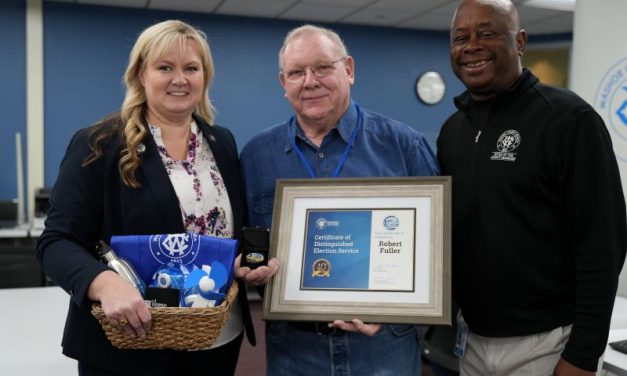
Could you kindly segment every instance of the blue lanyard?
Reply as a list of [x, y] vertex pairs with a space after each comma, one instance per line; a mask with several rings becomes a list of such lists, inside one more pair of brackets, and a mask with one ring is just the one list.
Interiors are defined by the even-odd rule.
[[[331, 177], [336, 178], [339, 174], [344, 164], [353, 145], [363, 120], [359, 106], [355, 104], [358, 116], [356, 125], [350, 137], [347, 145]], [[316, 178], [317, 176], [311, 165], [297, 145], [295, 137], [295, 118], [293, 115], [290, 120], [290, 140], [292, 146], [311, 178]]]

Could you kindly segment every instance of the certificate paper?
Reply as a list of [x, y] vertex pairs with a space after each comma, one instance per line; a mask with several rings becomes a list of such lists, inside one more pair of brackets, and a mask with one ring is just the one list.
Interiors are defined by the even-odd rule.
[[414, 281], [415, 209], [388, 209], [374, 210], [344, 209], [342, 210], [308, 210], [307, 214], [303, 269], [301, 281], [301, 289], [367, 290], [388, 291], [414, 291]]

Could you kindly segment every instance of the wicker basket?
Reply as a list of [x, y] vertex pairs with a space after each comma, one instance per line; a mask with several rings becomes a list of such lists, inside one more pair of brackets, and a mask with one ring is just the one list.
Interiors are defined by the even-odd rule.
[[190, 350], [205, 349], [211, 347], [218, 337], [224, 324], [228, 319], [231, 306], [237, 295], [238, 290], [237, 283], [234, 282], [222, 304], [216, 307], [208, 308], [173, 307], [163, 307], [149, 308], [152, 318], [152, 327], [145, 339], [131, 338], [122, 330], [112, 324], [106, 317], [99, 303], [93, 304], [91, 312], [98, 320], [113, 346], [123, 349], [165, 349]]

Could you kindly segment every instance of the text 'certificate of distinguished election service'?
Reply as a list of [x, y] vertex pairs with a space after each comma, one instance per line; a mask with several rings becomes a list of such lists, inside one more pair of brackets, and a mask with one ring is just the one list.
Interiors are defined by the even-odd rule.
[[416, 208], [388, 208], [371, 210], [359, 209], [307, 209], [305, 240], [301, 279], [301, 290], [362, 290], [385, 291], [414, 291], [415, 243]]

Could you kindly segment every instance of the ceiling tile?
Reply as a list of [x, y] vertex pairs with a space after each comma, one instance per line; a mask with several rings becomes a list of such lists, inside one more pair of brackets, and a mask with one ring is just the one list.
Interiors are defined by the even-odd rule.
[[525, 6], [533, 6], [541, 8], [550, 9], [555, 9], [560, 10], [569, 11], [573, 12], [575, 10], [576, 0], [529, 0], [525, 2]]
[[519, 16], [521, 20], [527, 20], [543, 19], [563, 15], [573, 15], [573, 12], [544, 9], [522, 5], [518, 7]]
[[180, 11], [203, 13], [212, 13], [215, 9], [223, 0], [178, 0], [174, 1], [170, 0], [150, 0], [149, 4], [149, 8], [152, 9]]
[[121, 7], [142, 8], [146, 7], [147, 0], [79, 0], [76, 2], [80, 4], [95, 5], [114, 6]]
[[352, 8], [357, 9], [363, 8], [376, 1], [374, 0], [340, 0], [342, 1], [334, 0], [303, 0], [298, 3], [306, 4], [334, 6], [339, 6]]
[[404, 21], [398, 26], [405, 28], [411, 28], [428, 30], [449, 31], [452, 19], [458, 4], [458, 1], [454, 0], [446, 4], [443, 4], [427, 13], [424, 13]]
[[447, 31], [450, 29], [451, 17], [453, 16], [440, 14], [428, 13], [430, 14], [423, 15], [406, 20], [399, 24], [398, 26], [402, 28], [411, 28], [428, 30]]
[[561, 15], [556, 17], [548, 19], [544, 19], [535, 23], [530, 23], [524, 26], [525, 31], [526, 29], [528, 35], [556, 34], [559, 33], [568, 33], [573, 31], [573, 25], [574, 21], [572, 16], [566, 15]]
[[367, 8], [340, 20], [342, 22], [358, 24], [363, 24], [383, 26], [395, 26], [400, 22], [407, 20], [412, 15], [403, 11], [393, 10], [375, 9]]
[[435, 15], [448, 17], [448, 19], [446, 27], [448, 28], [454, 14], [456, 10], [458, 5], [458, 1], [454, 0], [450, 2], [432, 10], [431, 13]]
[[528, 7], [523, 5], [518, 7], [521, 27], [526, 30], [529, 35], [534, 35], [550, 33], [561, 33], [572, 32], [573, 26], [574, 12], [543, 9], [532, 7]]
[[332, 23], [333, 22], [337, 22], [354, 11], [353, 8], [349, 7], [333, 5], [325, 5], [306, 3], [308, 4], [300, 3], [281, 14], [280, 18], [285, 19], [311, 21]]
[[425, 11], [431, 10], [438, 7], [442, 5], [446, 1], [438, 0], [424, 0], [420, 1], [410, 0], [380, 0], [375, 3], [371, 4], [369, 8], [376, 9], [380, 9], [397, 10], [409, 12], [416, 14]]
[[217, 14], [235, 15], [273, 18], [278, 16], [298, 0], [226, 0], [216, 10]]

